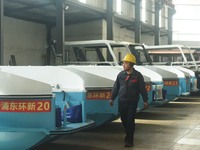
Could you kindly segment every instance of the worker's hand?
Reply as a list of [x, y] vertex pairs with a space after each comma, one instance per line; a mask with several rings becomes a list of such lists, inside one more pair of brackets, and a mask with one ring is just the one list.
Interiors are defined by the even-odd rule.
[[112, 100], [109, 101], [111, 107], [112, 106], [113, 106], [114, 101]]
[[148, 107], [148, 103], [146, 102], [144, 102], [144, 108], [142, 109], [147, 109]]

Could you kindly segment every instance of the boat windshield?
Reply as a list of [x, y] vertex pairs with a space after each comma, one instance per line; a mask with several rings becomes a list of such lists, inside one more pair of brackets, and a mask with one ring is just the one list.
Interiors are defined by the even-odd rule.
[[137, 60], [136, 60], [138, 65], [142, 65], [151, 64], [152, 60], [151, 62], [151, 59], [148, 54], [145, 50], [143, 46], [139, 45], [129, 45], [129, 48], [132, 54], [136, 56]]
[[115, 65], [118, 63], [120, 63], [123, 58], [128, 51], [124, 45], [120, 44], [113, 43], [109, 43], [109, 45], [106, 43], [85, 43], [83, 44], [66, 44], [65, 49], [65, 65], [69, 64], [88, 65]]
[[192, 55], [190, 49], [184, 47], [182, 48], [181, 49], [172, 47], [173, 48], [163, 48], [149, 49], [148, 52], [150, 56], [154, 63], [155, 62], [177, 62], [192, 61]]

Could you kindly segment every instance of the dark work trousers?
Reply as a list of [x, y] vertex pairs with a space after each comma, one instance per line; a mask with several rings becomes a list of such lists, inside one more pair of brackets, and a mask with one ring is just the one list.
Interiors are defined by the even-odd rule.
[[129, 143], [133, 144], [134, 140], [135, 124], [135, 115], [136, 117], [137, 104], [132, 102], [119, 102], [119, 109], [121, 120], [125, 130], [126, 135], [125, 138], [125, 142], [129, 142]]

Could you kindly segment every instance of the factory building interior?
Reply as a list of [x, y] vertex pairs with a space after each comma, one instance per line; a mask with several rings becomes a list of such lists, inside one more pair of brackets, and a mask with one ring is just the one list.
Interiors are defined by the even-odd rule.
[[[144, 150], [200, 150], [200, 144], [200, 28], [200, 0], [90, 0], [0, 0], [0, 120], [0, 150], [64, 150], [69, 149], [80, 150], [121, 150], [125, 149]], [[131, 93], [138, 92], [139, 96], [133, 97], [136, 110], [135, 118], [130, 118], [135, 122], [133, 143], [127, 143], [127, 133], [121, 120], [122, 114], [120, 108], [120, 88], [116, 88], [121, 72], [130, 75], [125, 67], [127, 62], [133, 65], [132, 69], [138, 71], [141, 76], [141, 82], [139, 77], [129, 80], [135, 89]], [[124, 79], [128, 89], [129, 76]], [[115, 87], [118, 91], [116, 97]], [[146, 94], [148, 98], [144, 99]]]

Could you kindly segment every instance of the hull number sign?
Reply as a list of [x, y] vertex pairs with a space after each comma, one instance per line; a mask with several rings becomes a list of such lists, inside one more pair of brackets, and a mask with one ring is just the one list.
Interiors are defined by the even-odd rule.
[[50, 112], [51, 110], [51, 101], [49, 100], [0, 100], [0, 112]]
[[111, 98], [112, 91], [111, 90], [99, 91], [94, 91], [96, 90], [87, 92], [87, 99], [90, 100], [98, 100], [96, 99], [101, 100], [110, 100]]
[[178, 86], [178, 81], [176, 80], [168, 80], [170, 81], [166, 80], [164, 82], [164, 86]]

